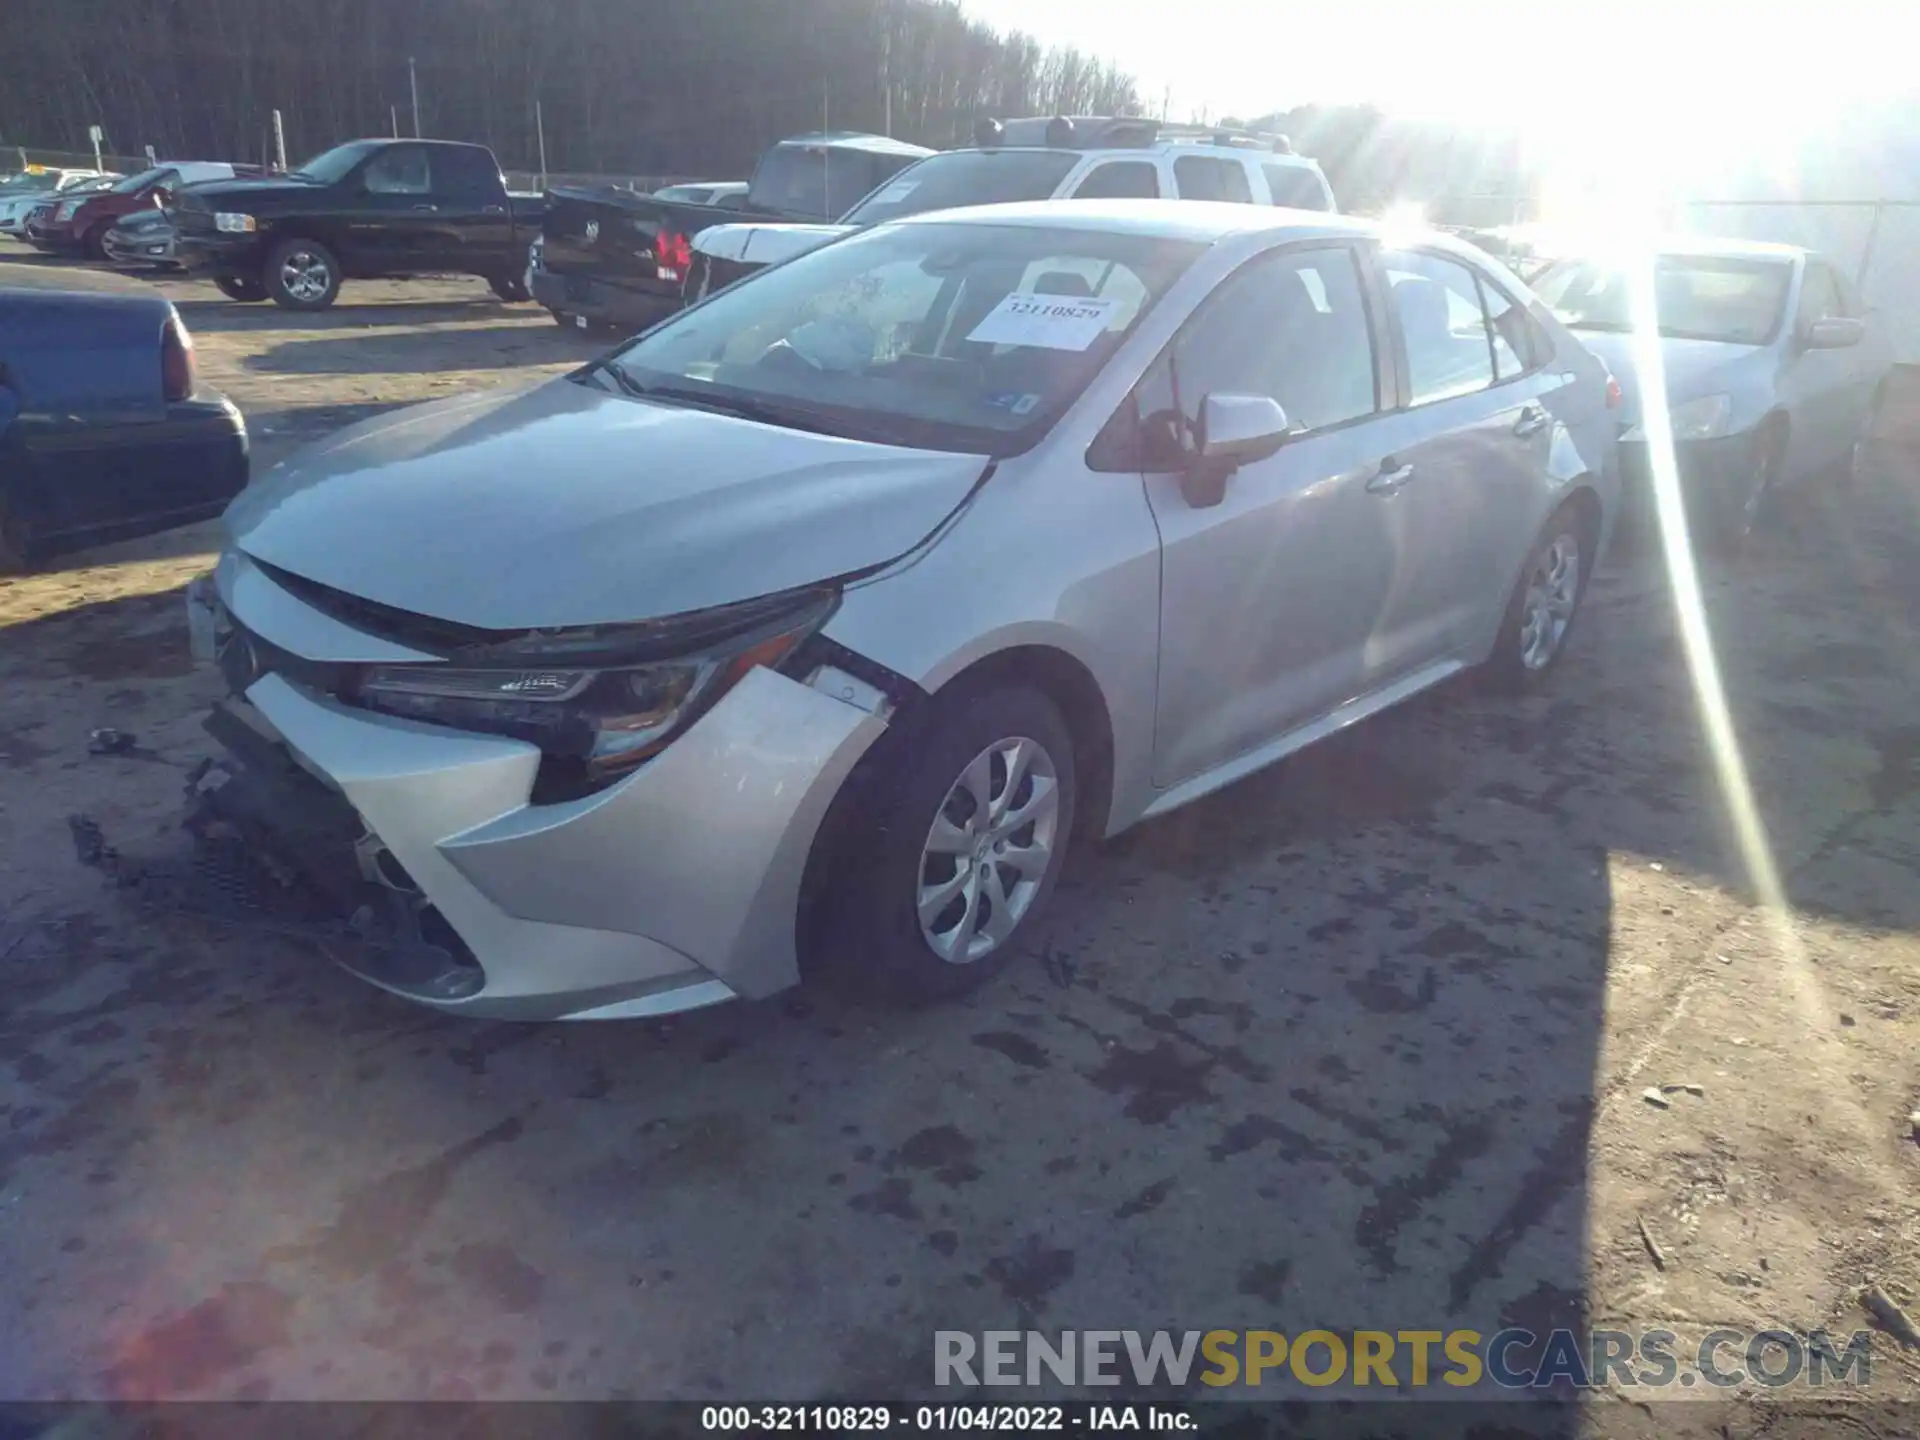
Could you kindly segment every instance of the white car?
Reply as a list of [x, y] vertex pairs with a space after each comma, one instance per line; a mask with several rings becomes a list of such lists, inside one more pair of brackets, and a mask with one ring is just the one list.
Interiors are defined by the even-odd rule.
[[36, 168], [0, 180], [0, 234], [18, 236], [22, 234], [27, 214], [37, 205], [51, 196], [88, 188], [97, 188], [119, 177], [94, 170]]
[[748, 223], [711, 227], [695, 236], [686, 293], [692, 301], [753, 271], [798, 255], [860, 228], [934, 210], [1051, 199], [1103, 200], [1168, 198], [1279, 206], [1317, 211], [1337, 209], [1332, 190], [1316, 161], [1294, 154], [1284, 137], [1171, 125], [1134, 117], [1054, 117], [981, 122], [975, 147], [933, 154], [898, 172], [832, 224]]
[[1438, 235], [1409, 237], [1361, 221], [1252, 206], [1116, 202], [979, 207], [876, 226], [728, 289], [571, 375], [426, 406], [344, 430], [258, 479], [227, 512], [228, 549], [188, 601], [197, 654], [217, 654], [231, 692], [208, 722], [240, 766], [201, 774], [198, 791], [231, 827], [315, 880], [388, 942], [342, 958], [375, 984], [449, 1012], [505, 1018], [631, 1018], [781, 990], [814, 964], [848, 967], [863, 988], [915, 997], [948, 996], [987, 977], [1035, 929], [1071, 844], [1168, 812], [1473, 666], [1526, 686], [1556, 664], [1613, 515], [1615, 421], [1605, 369], [1495, 261]]

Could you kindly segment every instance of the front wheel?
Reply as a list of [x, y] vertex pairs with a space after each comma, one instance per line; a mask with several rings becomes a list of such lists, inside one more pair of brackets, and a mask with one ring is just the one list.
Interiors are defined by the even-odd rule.
[[213, 283], [222, 294], [235, 301], [245, 303], [263, 302], [269, 298], [266, 285], [258, 278], [239, 276], [223, 275], [214, 277]]
[[315, 241], [295, 238], [279, 242], [269, 253], [265, 266], [264, 285], [269, 297], [282, 308], [304, 312], [320, 311], [332, 306], [339, 292], [342, 277], [339, 262], [327, 247]]
[[1711, 548], [1726, 557], [1736, 557], [1750, 548], [1777, 494], [1786, 454], [1786, 432], [1778, 423], [1767, 423], [1758, 434], [1752, 457], [1739, 484], [1715, 498], [1713, 512], [1708, 516], [1707, 539]]
[[83, 257], [91, 261], [102, 262], [106, 261], [105, 238], [111, 226], [111, 222], [100, 222], [87, 232], [82, 241]]
[[1540, 681], [1560, 659], [1586, 587], [1597, 539], [1583, 513], [1571, 504], [1555, 514], [1542, 532], [1512, 592], [1493, 653], [1484, 672], [1499, 688], [1521, 691]]
[[845, 928], [851, 972], [889, 998], [918, 1002], [954, 997], [981, 984], [1011, 959], [1016, 941], [1034, 932], [1064, 863], [1076, 805], [1074, 745], [1068, 727], [1052, 701], [1033, 689], [995, 687], [931, 704], [931, 712], [889, 738], [895, 744], [888, 771], [874, 789], [875, 817], [856, 849], [865, 853], [842, 873], [853, 877]]

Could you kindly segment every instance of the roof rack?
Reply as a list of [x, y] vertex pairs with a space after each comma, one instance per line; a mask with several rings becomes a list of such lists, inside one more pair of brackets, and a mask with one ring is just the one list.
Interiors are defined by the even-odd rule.
[[1294, 153], [1289, 137], [1281, 133], [1255, 131], [1234, 127], [1187, 124], [1163, 124], [1158, 128], [1161, 139], [1193, 141], [1227, 147], [1263, 149], [1282, 154]]
[[1282, 154], [1294, 153], [1288, 136], [1227, 127], [1171, 124], [1143, 117], [1083, 116], [1001, 118], [983, 117], [974, 124], [974, 141], [981, 149], [1008, 146], [1066, 149], [1143, 148], [1163, 139], [1267, 150]]

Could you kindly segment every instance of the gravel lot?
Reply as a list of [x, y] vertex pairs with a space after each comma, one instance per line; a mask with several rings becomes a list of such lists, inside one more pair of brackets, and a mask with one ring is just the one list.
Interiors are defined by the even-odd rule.
[[[1871, 1280], [1920, 1311], [1920, 1154], [1906, 1118], [1920, 1103], [1920, 448], [1887, 439], [1867, 494], [1810, 496], [1747, 562], [1704, 572], [1703, 594], [1740, 747], [1789, 910], [1769, 911], [1734, 841], [1658, 561], [1616, 556], [1552, 693], [1511, 703], [1458, 686], [1077, 860], [1043, 948], [965, 1004], [902, 1015], [807, 991], [658, 1024], [517, 1027], [451, 1021], [369, 990], [293, 939], [137, 913], [73, 860], [65, 817], [86, 811], [129, 847], [168, 841], [212, 683], [190, 671], [178, 586], [210, 562], [211, 526], [101, 552], [0, 590], [0, 1289], [0, 1371], [8, 1397], [903, 1397], [928, 1391], [934, 1329], [1630, 1327], [1860, 1329], [1857, 1287]], [[497, 305], [476, 281], [352, 286], [341, 308], [312, 320], [169, 283], [197, 337], [204, 376], [245, 408], [264, 462], [352, 417], [577, 361], [591, 350], [531, 307]], [[0, 254], [0, 283], [143, 284], [29, 259]], [[1873, 1394], [1920, 1396], [1920, 1362], [1877, 1339]], [[91, 727], [134, 731], [132, 754], [89, 757]]]

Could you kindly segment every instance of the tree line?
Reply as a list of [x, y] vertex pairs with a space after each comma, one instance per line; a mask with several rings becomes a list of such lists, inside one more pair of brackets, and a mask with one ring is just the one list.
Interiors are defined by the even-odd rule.
[[1000, 34], [964, 15], [955, 0], [429, 0], [5, 0], [0, 12], [0, 144], [87, 150], [88, 126], [102, 125], [109, 153], [137, 153], [150, 144], [162, 157], [258, 161], [271, 157], [271, 111], [282, 111], [290, 163], [350, 137], [412, 132], [416, 84], [422, 134], [488, 143], [511, 169], [535, 168], [537, 101], [550, 171], [743, 178], [761, 149], [785, 135], [824, 128], [877, 131], [936, 147], [965, 143], [978, 116], [1142, 112], [1134, 79], [1074, 47], [1045, 48], [1026, 34]]

